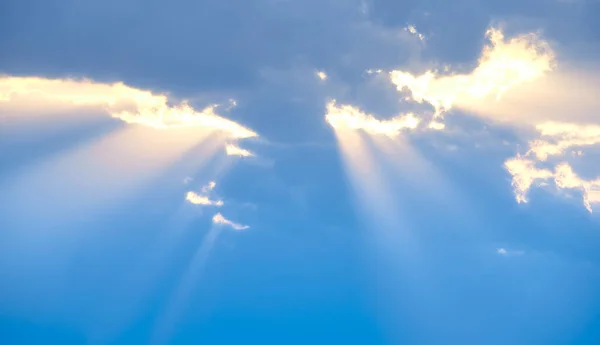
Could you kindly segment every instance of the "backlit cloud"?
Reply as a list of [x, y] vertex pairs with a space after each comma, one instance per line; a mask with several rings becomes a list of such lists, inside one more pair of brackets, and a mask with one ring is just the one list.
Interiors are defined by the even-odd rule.
[[409, 32], [411, 34], [416, 37], [420, 40], [423, 41], [425, 40], [425, 36], [419, 32], [417, 30], [415, 26], [413, 25], [408, 25], [405, 29], [405, 31]]
[[224, 205], [224, 202], [221, 200], [215, 200], [211, 199], [208, 195], [216, 186], [216, 182], [211, 181], [200, 189], [203, 194], [199, 194], [190, 190], [186, 195], [186, 200], [192, 204], [196, 205], [211, 206], [215, 206], [219, 207]]
[[253, 153], [249, 151], [232, 144], [227, 144], [225, 150], [226, 148], [226, 154], [232, 156], [237, 156], [246, 157], [253, 156]]
[[207, 196], [200, 195], [194, 192], [191, 191], [186, 194], [186, 200], [192, 204], [196, 205], [211, 206], [221, 206], [223, 205], [223, 201], [219, 200], [212, 200]]
[[376, 119], [373, 115], [365, 113], [359, 109], [350, 105], [337, 105], [335, 101], [327, 103], [325, 119], [331, 126], [337, 129], [343, 129], [362, 130], [370, 134], [379, 134], [391, 137], [395, 137], [402, 131], [416, 129], [421, 120], [411, 113], [399, 115], [389, 120], [382, 120]]
[[201, 188], [201, 189], [203, 193], [207, 193], [211, 191], [215, 188], [216, 184], [216, 182], [215, 181], [211, 181], [206, 185]]
[[515, 196], [518, 203], [527, 202], [527, 194], [532, 186], [545, 184], [548, 181], [553, 182], [554, 186], [559, 189], [565, 189], [578, 190], [581, 194], [583, 199], [583, 203], [586, 209], [591, 213], [594, 206], [600, 203], [600, 177], [592, 180], [587, 180], [583, 179], [576, 174], [570, 164], [565, 162], [561, 162], [555, 166], [553, 170], [545, 169], [536, 167], [536, 161], [522, 156], [518, 156], [505, 161], [505, 167], [512, 176], [513, 180], [512, 184], [514, 188]]
[[524, 251], [516, 250], [511, 250], [501, 247], [496, 250], [496, 253], [503, 256], [524, 255]]
[[218, 213], [213, 216], [212, 221], [215, 224], [229, 226], [235, 230], [244, 230], [249, 228], [249, 226], [240, 224], [227, 219], [220, 213]]
[[98, 83], [87, 79], [78, 80], [70, 79], [49, 79], [37, 77], [9, 77], [0, 77], [0, 102], [12, 104], [16, 106], [35, 106], [38, 101], [85, 106], [97, 106], [102, 108], [112, 116], [127, 123], [143, 125], [159, 129], [178, 128], [202, 128], [220, 131], [232, 138], [242, 138], [257, 137], [256, 133], [230, 120], [226, 119], [215, 113], [216, 105], [212, 105], [200, 110], [196, 110], [185, 101], [175, 105], [171, 105], [166, 94], [155, 94], [150, 91], [130, 87], [120, 82], [111, 84]]
[[500, 29], [490, 28], [486, 34], [489, 43], [484, 48], [478, 61], [478, 65], [471, 73], [463, 74], [440, 75], [438, 71], [432, 70], [416, 76], [404, 71], [396, 70], [389, 73], [390, 78], [399, 91], [410, 90], [412, 100], [421, 103], [426, 102], [432, 105], [435, 110], [434, 116], [438, 117], [455, 106], [460, 106], [473, 100], [481, 99], [488, 96], [494, 96], [497, 100], [511, 87], [538, 79], [554, 68], [554, 54], [547, 43], [534, 34], [521, 35], [507, 40]]
[[316, 74], [319, 79], [324, 81], [325, 80], [328, 78], [327, 74], [323, 71], [317, 71]]

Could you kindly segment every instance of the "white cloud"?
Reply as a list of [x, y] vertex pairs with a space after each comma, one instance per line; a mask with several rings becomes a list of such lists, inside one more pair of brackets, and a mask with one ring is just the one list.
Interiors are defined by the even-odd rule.
[[213, 216], [212, 221], [215, 225], [216, 224], [224, 225], [232, 227], [235, 230], [244, 230], [249, 228], [249, 226], [240, 224], [227, 219], [220, 213], [218, 213]]
[[215, 181], [211, 181], [206, 185], [201, 188], [201, 189], [203, 193], [207, 193], [213, 190], [216, 186], [216, 182]]
[[325, 81], [328, 77], [328, 75], [323, 71], [317, 71], [316, 74], [319, 79], [323, 81]]
[[204, 194], [199, 194], [195, 192], [191, 191], [187, 192], [186, 196], [186, 200], [192, 204], [196, 205], [211, 206], [215, 206], [219, 207], [224, 205], [224, 202], [221, 200], [214, 200], [209, 198], [208, 194], [214, 189], [216, 185], [216, 181], [211, 181], [206, 185], [201, 187], [201, 192]]
[[539, 132], [540, 138], [530, 142], [530, 148], [528, 153], [536, 156], [538, 160], [543, 161], [547, 160], [549, 156], [560, 156], [565, 154], [565, 151], [575, 148], [580, 148], [600, 144], [600, 125], [573, 124], [569, 123], [548, 122], [537, 125], [537, 131]]
[[246, 157], [253, 156], [253, 153], [249, 151], [232, 144], [228, 144], [227, 146], [226, 144], [226, 154], [232, 156], [237, 156]]
[[416, 37], [420, 40], [423, 41], [425, 40], [425, 36], [417, 31], [416, 27], [413, 25], [408, 25], [405, 29], [405, 31], [409, 32], [411, 34]]
[[510, 250], [501, 247], [496, 250], [496, 253], [503, 256], [522, 255], [524, 254], [524, 251], [514, 250]]
[[190, 191], [186, 194], [186, 200], [192, 204], [196, 205], [211, 206], [216, 206], [220, 207], [224, 204], [223, 201], [219, 200], [211, 200], [208, 196], [200, 195], [194, 192]]
[[396, 70], [389, 73], [390, 78], [399, 91], [407, 90], [411, 92], [411, 99], [420, 103], [426, 102], [432, 105], [435, 110], [434, 117], [439, 117], [444, 113], [456, 106], [463, 106], [474, 100], [478, 100], [493, 95], [497, 100], [511, 87], [538, 79], [554, 68], [554, 54], [547, 43], [534, 34], [521, 35], [507, 40], [500, 29], [490, 28], [486, 34], [490, 44], [485, 46], [478, 61], [478, 65], [471, 73], [463, 74], [439, 75], [437, 71], [431, 70], [417, 76], [405, 71]]
[[38, 101], [62, 104], [70, 104], [74, 106], [96, 106], [101, 107], [113, 117], [121, 120], [127, 123], [143, 125], [159, 129], [180, 128], [202, 128], [221, 131], [232, 138], [242, 138], [257, 137], [256, 133], [230, 120], [226, 119], [215, 113], [216, 105], [212, 105], [200, 110], [194, 109], [185, 101], [176, 105], [170, 105], [167, 94], [155, 94], [150, 91], [134, 88], [126, 85], [121, 82], [110, 84], [99, 83], [85, 79], [80, 80], [68, 79], [49, 79], [38, 77], [9, 77], [0, 77], [0, 103], [6, 103], [18, 106], [35, 107]]
[[421, 120], [411, 113], [399, 115], [389, 120], [378, 120], [372, 115], [363, 112], [359, 109], [350, 105], [342, 105], [338, 106], [334, 100], [328, 103], [326, 108], [327, 112], [325, 116], [326, 121], [333, 127], [339, 129], [346, 128], [344, 129], [362, 130], [370, 134], [379, 134], [394, 137], [404, 130], [414, 130], [419, 124]]
[[527, 194], [530, 188], [537, 183], [537, 185], [541, 185], [544, 181], [551, 180], [558, 189], [573, 189], [581, 192], [583, 200], [583, 204], [588, 211], [592, 212], [594, 205], [600, 204], [600, 177], [592, 180], [587, 180], [583, 179], [576, 174], [570, 164], [563, 162], [556, 165], [553, 170], [537, 168], [535, 161], [518, 155], [517, 157], [509, 159], [505, 162], [505, 166], [513, 178], [512, 182], [514, 189], [517, 202], [527, 202]]

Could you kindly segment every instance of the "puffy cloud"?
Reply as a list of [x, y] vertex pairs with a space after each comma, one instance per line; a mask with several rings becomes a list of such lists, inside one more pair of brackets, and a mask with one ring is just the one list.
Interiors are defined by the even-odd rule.
[[554, 54], [549, 45], [534, 34], [521, 35], [507, 40], [500, 29], [490, 28], [486, 34], [489, 44], [484, 47], [478, 62], [478, 66], [469, 74], [439, 75], [438, 71], [431, 70], [417, 76], [405, 71], [395, 70], [389, 73], [390, 78], [399, 91], [409, 90], [414, 101], [421, 103], [426, 102], [432, 105], [435, 110], [434, 116], [438, 117], [453, 107], [492, 95], [498, 99], [511, 87], [538, 79], [554, 68]]
[[253, 156], [253, 153], [249, 151], [232, 144], [227, 144], [225, 150], [226, 148], [226, 154], [232, 156], [237, 156], [246, 157]]
[[394, 137], [404, 130], [411, 130], [417, 128], [421, 120], [411, 113], [399, 115], [389, 120], [378, 120], [373, 115], [365, 113], [359, 109], [350, 105], [342, 105], [338, 106], [335, 101], [327, 103], [325, 119], [334, 128], [344, 129], [362, 130], [370, 134], [379, 134]]
[[235, 230], [244, 230], [249, 228], [249, 226], [240, 224], [227, 219], [220, 213], [218, 213], [213, 216], [212, 221], [215, 225], [216, 224], [224, 225], [232, 227]]
[[176, 105], [171, 105], [166, 94], [155, 94], [150, 91], [130, 87], [120, 82], [111, 84], [99, 83], [85, 79], [80, 80], [68, 79], [49, 79], [38, 77], [0, 77], [0, 102], [5, 103], [30, 106], [39, 100], [83, 106], [99, 106], [106, 110], [112, 117], [117, 118], [127, 123], [138, 124], [160, 129], [177, 128], [192, 128], [196, 127], [222, 131], [230, 137], [239, 139], [243, 138], [256, 137], [256, 133], [230, 120], [226, 119], [215, 113], [216, 105], [212, 105], [198, 111], [184, 101]]
[[212, 200], [207, 196], [200, 195], [194, 192], [191, 191], [186, 194], [186, 200], [192, 204], [196, 205], [211, 206], [221, 206], [224, 204], [223, 201], [219, 200]]

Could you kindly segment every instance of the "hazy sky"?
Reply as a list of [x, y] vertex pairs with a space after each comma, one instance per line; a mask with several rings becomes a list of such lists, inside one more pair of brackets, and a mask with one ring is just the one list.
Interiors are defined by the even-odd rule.
[[209, 344], [595, 345], [600, 344], [600, 143], [600, 1], [594, 0], [230, 0], [0, 0], [0, 344]]

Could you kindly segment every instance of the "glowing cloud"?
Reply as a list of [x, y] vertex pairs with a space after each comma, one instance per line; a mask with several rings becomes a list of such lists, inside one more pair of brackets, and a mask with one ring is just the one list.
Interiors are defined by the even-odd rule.
[[170, 105], [166, 94], [154, 94], [150, 91], [133, 88], [122, 83], [106, 84], [98, 83], [85, 79], [81, 80], [65, 79], [49, 79], [37, 77], [0, 77], [0, 102], [7, 103], [18, 103], [27, 105], [36, 104], [35, 100], [41, 100], [69, 104], [101, 107], [113, 117], [132, 124], [138, 124], [158, 129], [181, 128], [203, 128], [221, 131], [230, 137], [239, 139], [243, 138], [256, 137], [256, 133], [230, 120], [224, 118], [213, 112], [217, 105], [212, 105], [198, 111], [193, 108], [185, 101], [177, 105]]
[[244, 230], [249, 228], [249, 226], [233, 222], [225, 218], [221, 213], [218, 213], [213, 216], [212, 221], [215, 224], [224, 225], [229, 226], [235, 230]]
[[549, 170], [536, 168], [534, 161], [518, 156], [515, 158], [509, 159], [504, 163], [505, 167], [513, 177], [512, 183], [517, 201], [519, 203], [527, 203], [527, 193], [530, 188], [536, 181], [549, 179], [553, 177], [553, 173]]
[[319, 79], [324, 81], [328, 78], [327, 74], [323, 71], [317, 71], [316, 74]]
[[405, 32], [406, 31], [418, 38], [419, 40], [423, 41], [425, 40], [425, 36], [417, 31], [416, 27], [413, 25], [409, 25], [405, 28]]
[[394, 137], [404, 130], [411, 130], [417, 128], [420, 121], [415, 115], [411, 113], [400, 115], [388, 120], [378, 120], [373, 115], [364, 113], [359, 109], [350, 105], [344, 105], [338, 106], [335, 101], [327, 103], [325, 119], [334, 129], [345, 129], [362, 130], [370, 134], [379, 134]]
[[205, 196], [200, 195], [194, 192], [191, 191], [186, 194], [186, 200], [192, 204], [196, 205], [211, 206], [219, 206], [219, 207], [223, 205], [223, 201], [219, 200], [212, 200]]
[[213, 190], [216, 186], [216, 182], [215, 181], [211, 181], [206, 185], [201, 188], [201, 189], [203, 193], [208, 193], [208, 192]]
[[399, 91], [406, 89], [411, 92], [413, 100], [420, 103], [426, 102], [432, 105], [435, 110], [434, 116], [438, 117], [456, 105], [460, 106], [467, 105], [473, 99], [477, 100], [493, 94], [498, 100], [507, 90], [516, 85], [536, 80], [554, 68], [554, 54], [547, 43], [533, 34], [522, 35], [506, 40], [501, 30], [492, 28], [485, 33], [489, 43], [483, 50], [477, 67], [470, 74], [439, 75], [437, 71], [428, 71], [421, 75], [415, 76], [407, 72], [396, 70], [389, 73], [390, 78]]
[[249, 151], [232, 144], [227, 144], [225, 150], [226, 148], [226, 154], [230, 156], [237, 156], [246, 157], [253, 156], [252, 152]]
[[527, 202], [526, 195], [529, 190], [534, 183], [549, 180], [553, 180], [555, 186], [559, 189], [573, 189], [578, 190], [582, 193], [583, 203], [586, 209], [591, 213], [594, 204], [600, 203], [600, 177], [593, 180], [585, 180], [579, 177], [568, 163], [562, 162], [555, 166], [554, 171], [546, 169], [540, 169], [535, 166], [535, 161], [519, 156], [505, 161], [505, 166], [513, 178], [513, 185], [517, 202]]

